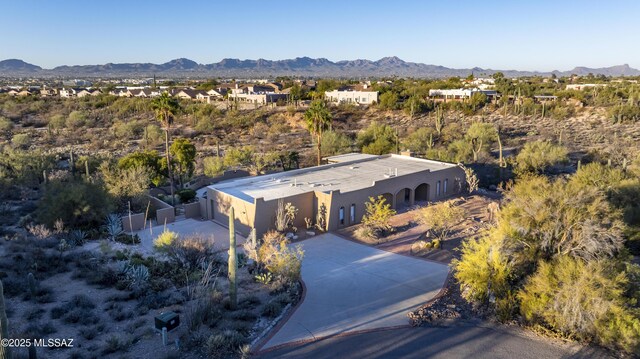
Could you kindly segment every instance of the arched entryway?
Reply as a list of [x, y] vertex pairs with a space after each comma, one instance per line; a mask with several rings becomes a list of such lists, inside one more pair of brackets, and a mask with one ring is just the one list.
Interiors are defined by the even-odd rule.
[[415, 201], [418, 202], [425, 202], [429, 201], [429, 199], [430, 185], [426, 183], [423, 183], [416, 187], [415, 192]]
[[397, 209], [407, 207], [411, 205], [412, 203], [412, 197], [411, 199], [412, 190], [408, 188], [403, 188], [405, 189], [402, 189], [396, 193], [396, 207]]

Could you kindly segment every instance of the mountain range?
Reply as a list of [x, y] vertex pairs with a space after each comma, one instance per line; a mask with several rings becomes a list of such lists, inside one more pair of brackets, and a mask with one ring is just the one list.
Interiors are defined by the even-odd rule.
[[363, 59], [332, 62], [325, 58], [298, 57], [294, 59], [276, 60], [243, 60], [226, 58], [217, 63], [203, 64], [184, 58], [175, 59], [162, 64], [144, 63], [109, 63], [101, 65], [66, 65], [47, 69], [16, 59], [0, 60], [0, 76], [9, 77], [149, 77], [154, 75], [179, 78], [201, 78], [206, 77], [239, 78], [284, 76], [353, 78], [358, 77], [387, 77], [391, 76], [425, 78], [439, 78], [455, 76], [467, 76], [472, 73], [478, 76], [490, 75], [499, 71], [510, 77], [531, 76], [547, 76], [553, 74], [560, 76], [598, 74], [609, 76], [640, 76], [640, 70], [632, 68], [628, 64], [601, 68], [576, 67], [568, 71], [555, 71], [549, 72], [485, 69], [477, 67], [459, 69], [421, 63], [408, 62], [394, 56], [375, 61]]

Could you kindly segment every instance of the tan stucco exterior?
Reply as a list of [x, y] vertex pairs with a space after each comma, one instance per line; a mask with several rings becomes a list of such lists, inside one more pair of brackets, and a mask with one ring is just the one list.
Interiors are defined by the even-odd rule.
[[247, 199], [234, 196], [212, 187], [208, 187], [208, 219], [227, 225], [229, 208], [233, 205], [236, 215], [236, 229], [245, 236], [254, 227], [258, 236], [275, 227], [276, 212], [279, 198], [285, 203], [291, 203], [299, 210], [294, 225], [300, 230], [305, 230], [305, 218], [311, 218], [314, 223], [320, 207], [323, 203], [327, 212], [326, 218], [327, 230], [334, 230], [359, 223], [365, 213], [365, 203], [372, 197], [383, 195], [392, 206], [396, 209], [430, 201], [435, 201], [457, 195], [465, 179], [464, 172], [460, 167], [450, 165], [445, 168], [434, 171], [427, 170], [395, 177], [391, 177], [373, 181], [371, 186], [342, 193], [340, 190], [327, 191], [319, 190], [299, 193], [272, 199], [266, 201], [262, 198]]

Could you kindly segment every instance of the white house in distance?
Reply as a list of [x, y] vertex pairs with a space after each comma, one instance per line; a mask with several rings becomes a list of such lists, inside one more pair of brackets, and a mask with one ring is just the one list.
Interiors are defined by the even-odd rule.
[[608, 85], [606, 84], [567, 84], [566, 86], [566, 90], [575, 90], [580, 91], [589, 88], [605, 87]]
[[493, 90], [483, 90], [476, 88], [472, 89], [433, 89], [429, 90], [429, 97], [436, 102], [459, 101], [464, 101], [469, 98], [475, 93], [482, 93], [486, 95], [489, 99], [493, 101], [497, 98], [497, 91]]
[[236, 84], [236, 88], [231, 89], [231, 91], [228, 95], [228, 99], [231, 101], [238, 101], [259, 104], [275, 103], [279, 100], [287, 101], [288, 95], [284, 93], [275, 93], [276, 87], [268, 85], [247, 85], [240, 87]]
[[378, 91], [368, 91], [338, 90], [334, 90], [325, 92], [325, 99], [332, 103], [352, 103], [357, 104], [370, 105], [378, 102]]

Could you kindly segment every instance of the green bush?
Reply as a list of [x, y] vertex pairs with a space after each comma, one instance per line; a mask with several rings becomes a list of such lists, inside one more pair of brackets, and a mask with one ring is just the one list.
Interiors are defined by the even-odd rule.
[[44, 195], [38, 204], [36, 212], [37, 220], [52, 229], [55, 223], [59, 218], [67, 227], [76, 228], [95, 228], [99, 227], [105, 217], [111, 212], [112, 206], [112, 202], [110, 197], [102, 186], [96, 183], [78, 180], [69, 182], [55, 181], [48, 183], [45, 189]]
[[640, 318], [638, 309], [628, 308], [628, 299], [623, 298], [628, 279], [624, 272], [617, 272], [615, 263], [607, 261], [586, 262], [563, 255], [552, 262], [542, 262], [535, 274], [530, 277], [519, 294], [521, 312], [524, 318], [531, 323], [542, 325], [563, 333], [570, 333], [582, 339], [596, 338], [604, 345], [619, 347], [630, 352], [637, 349], [640, 344]]
[[193, 200], [196, 196], [196, 191], [192, 189], [182, 189], [177, 192], [177, 194], [181, 203], [187, 203]]
[[568, 153], [567, 149], [561, 146], [553, 144], [548, 141], [527, 142], [516, 158], [516, 165], [515, 170], [518, 174], [533, 173], [541, 173], [554, 166], [565, 164], [568, 160]]

